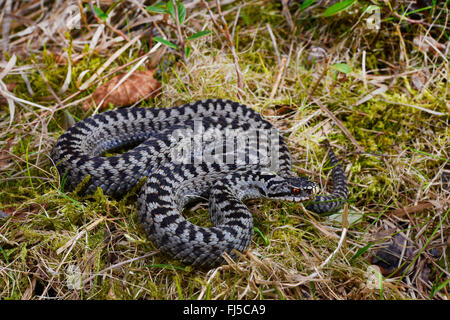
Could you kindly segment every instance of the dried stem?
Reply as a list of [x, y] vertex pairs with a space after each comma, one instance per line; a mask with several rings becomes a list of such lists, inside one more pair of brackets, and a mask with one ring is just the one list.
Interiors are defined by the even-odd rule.
[[175, 20], [177, 32], [177, 35], [180, 46], [181, 52], [182, 57], [185, 64], [187, 63], [186, 59], [185, 48], [185, 44], [181, 29], [180, 23], [179, 19], [178, 8], [177, 4], [175, 0], [172, 0], [172, 3], [174, 7], [175, 13]]
[[244, 87], [243, 75], [239, 65], [238, 59], [234, 45], [230, 34], [228, 25], [225, 19], [221, 9], [219, 0], [216, 0], [216, 4], [218, 11], [223, 27], [218, 23], [213, 14], [209, 6], [205, 0], [201, 0], [207, 9], [212, 20], [215, 25], [223, 35], [224, 35], [232, 54], [235, 67], [237, 76], [238, 96], [240, 97], [241, 93], [239, 91], [243, 91]]
[[324, 70], [317, 81], [314, 86], [311, 90], [308, 96], [309, 100], [313, 100], [320, 108], [320, 109], [330, 117], [349, 139], [354, 145], [356, 147], [356, 151], [359, 152], [364, 152], [364, 148], [360, 145], [338, 118], [327, 108], [315, 98], [313, 98], [313, 95], [318, 86], [318, 85], [328, 69], [327, 66], [328, 61], [326, 61]]
[[109, 28], [114, 32], [120, 35], [124, 40], [128, 42], [129, 40], [129, 38], [121, 31], [117, 29], [108, 23], [109, 22], [104, 21], [98, 17], [95, 13], [94, 8], [92, 4], [92, 0], [89, 0], [88, 3], [89, 6], [94, 15], [95, 18], [98, 23], [103, 24]]

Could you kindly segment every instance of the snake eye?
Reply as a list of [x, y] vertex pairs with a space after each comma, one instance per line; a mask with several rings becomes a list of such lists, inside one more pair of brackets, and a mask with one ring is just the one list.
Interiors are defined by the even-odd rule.
[[300, 193], [300, 189], [295, 187], [291, 189], [291, 193], [293, 194], [296, 194]]

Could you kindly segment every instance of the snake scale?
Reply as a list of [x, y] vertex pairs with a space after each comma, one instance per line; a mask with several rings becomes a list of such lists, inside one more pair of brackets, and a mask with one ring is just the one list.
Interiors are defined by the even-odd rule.
[[[234, 249], [242, 252], [249, 246], [253, 232], [253, 217], [243, 202], [247, 199], [262, 198], [293, 201], [309, 201], [306, 208], [318, 213], [333, 211], [342, 206], [348, 195], [347, 181], [342, 167], [330, 147], [328, 154], [331, 163], [334, 186], [332, 194], [315, 195], [317, 188], [316, 184], [303, 177], [294, 176], [291, 170], [290, 152], [283, 138], [274, 126], [249, 107], [232, 101], [219, 99], [208, 99], [176, 107], [159, 109], [138, 107], [116, 109], [89, 117], [75, 124], [60, 136], [51, 152], [51, 157], [58, 170], [66, 191], [74, 190], [86, 176], [90, 176], [83, 192], [92, 193], [100, 187], [106, 195], [122, 196], [146, 176], [146, 180], [138, 196], [138, 217], [149, 238], [159, 250], [187, 264], [205, 267], [213, 267], [224, 263], [223, 252], [235, 257]], [[208, 228], [195, 225], [183, 217], [182, 210], [188, 205], [202, 199], [208, 199], [212, 227]], [[104, 156], [105, 151], [113, 150], [125, 146], [134, 146], [129, 150], [118, 155]]]

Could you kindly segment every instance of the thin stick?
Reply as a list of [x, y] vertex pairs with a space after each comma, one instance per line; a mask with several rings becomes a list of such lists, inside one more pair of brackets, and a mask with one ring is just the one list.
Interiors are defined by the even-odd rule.
[[178, 7], [175, 0], [172, 0], [172, 2], [175, 12], [175, 20], [177, 32], [178, 40], [180, 44], [181, 53], [183, 60], [184, 63], [187, 64], [185, 50], [185, 44], [181, 30], [181, 29], [178, 12]]
[[349, 139], [354, 145], [356, 148], [356, 152], [364, 152], [364, 149], [356, 140], [338, 118], [327, 108], [319, 101], [317, 99], [313, 98], [314, 103], [315, 103], [319, 106], [321, 110], [327, 114], [336, 124], [343, 132]]
[[317, 88], [321, 80], [324, 76], [328, 68], [325, 66], [324, 70], [317, 81], [312, 89], [309, 94], [309, 100], [313, 100], [313, 102], [317, 104], [323, 112], [327, 114], [336, 124], [343, 132], [355, 146], [357, 150], [355, 151], [360, 152], [364, 152], [364, 148], [360, 145], [338, 118], [316, 98], [313, 98], [313, 94]]
[[290, 31], [293, 31], [294, 29], [294, 25], [292, 17], [289, 10], [289, 3], [288, 5], [289, 0], [282, 0], [282, 4], [283, 8], [282, 9], [282, 13], [286, 19], [286, 21], [290, 29]]
[[121, 36], [126, 42], [130, 41], [128, 37], [121, 31], [117, 29], [111, 25], [106, 21], [104, 21], [97, 16], [94, 10], [94, 8], [92, 4], [92, 0], [89, 0], [88, 3], [89, 6], [94, 15], [95, 18], [98, 23], [103, 24], [109, 28], [114, 32]]
[[320, 266], [321, 269], [329, 263], [329, 262], [336, 254], [342, 246], [346, 238], [346, 236], [348, 229], [343, 227], [340, 239], [338, 245], [331, 255], [327, 257], [327, 258]]
[[83, 280], [83, 284], [86, 284], [93, 279], [98, 276], [104, 275], [107, 271], [117, 268], [128, 263], [134, 262], [135, 261], [141, 259], [147, 258], [156, 254], [160, 252], [158, 251], [155, 251], [151, 252], [142, 256], [137, 257], [127, 260], [126, 260], [110, 266], [98, 272]]
[[276, 80], [271, 92], [269, 99], [270, 100], [272, 100], [274, 97], [278, 89], [279, 85], [280, 84], [282, 75], [286, 65], [287, 59], [285, 58], [283, 58], [280, 63], [280, 68], [277, 74]]
[[318, 85], [326, 73], [328, 69], [328, 58], [325, 62], [325, 66], [324, 69], [320, 75], [318, 79], [314, 85], [314, 86], [311, 90], [308, 96], [308, 97], [310, 101], [314, 93], [318, 86]]
[[[223, 27], [218, 23], [213, 14], [209, 6], [205, 0], [202, 0], [202, 2], [207, 9], [212, 20], [215, 25], [223, 35], [224, 35], [232, 54], [235, 67], [237, 75], [237, 81], [238, 89], [242, 91], [244, 88], [244, 84], [242, 72], [240, 69], [238, 60], [236, 52], [229, 30], [228, 25], [224, 17], [220, 5], [220, 1], [216, 0], [216, 4]], [[241, 94], [238, 90], [238, 96], [240, 97]]]
[[280, 65], [281, 63], [281, 59], [277, 44], [275, 37], [269, 23], [268, 24], [267, 22], [266, 27], [269, 33], [277, 58], [278, 64]]

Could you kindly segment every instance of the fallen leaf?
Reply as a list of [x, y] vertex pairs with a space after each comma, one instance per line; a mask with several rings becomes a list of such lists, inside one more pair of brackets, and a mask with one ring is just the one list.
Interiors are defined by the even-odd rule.
[[421, 90], [426, 82], [427, 82], [427, 76], [424, 71], [419, 70], [418, 72], [412, 74], [411, 77], [412, 86], [417, 90]]
[[404, 269], [413, 258], [415, 250], [417, 249], [413, 242], [400, 233], [395, 233], [395, 229], [388, 229], [378, 232], [375, 236], [377, 241], [377, 245], [373, 247], [371, 254], [370, 263], [379, 266], [383, 277], [392, 274], [396, 275], [404, 271]]
[[[7, 218], [5, 217], [13, 216], [15, 220], [16, 219], [22, 220], [26, 219], [28, 215], [35, 214], [36, 214], [40, 211], [41, 207], [40, 205], [36, 204], [31, 204], [23, 208], [19, 209], [18, 209], [14, 207], [9, 207], [3, 208], [1, 214], [2, 218]], [[48, 206], [44, 203], [43, 202], [42, 207], [46, 208]]]
[[113, 78], [109, 81], [96, 89], [92, 97], [94, 104], [91, 99], [84, 102], [82, 108], [86, 111], [92, 107], [97, 106], [101, 103], [100, 109], [106, 108], [110, 103], [117, 107], [130, 105], [142, 99], [157, 95], [162, 84], [153, 77], [155, 70], [147, 70], [145, 71], [136, 71], [132, 74], [122, 83], [116, 88], [115, 87], [126, 74], [119, 75]]
[[402, 217], [408, 214], [416, 213], [436, 206], [436, 205], [430, 202], [425, 202], [415, 205], [401, 208], [390, 211], [389, 211], [388, 215], [393, 216]]
[[295, 112], [295, 107], [287, 105], [277, 105], [272, 108], [268, 108], [264, 109], [261, 113], [265, 116], [281, 116], [286, 114]]

